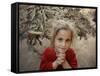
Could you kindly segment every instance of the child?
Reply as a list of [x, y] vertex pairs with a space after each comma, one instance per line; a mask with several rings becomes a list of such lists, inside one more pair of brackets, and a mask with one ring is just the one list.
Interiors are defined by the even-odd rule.
[[53, 37], [51, 43], [51, 47], [50, 47], [46, 49], [45, 50], [43, 54], [42, 59], [40, 65], [40, 70], [51, 70], [55, 69], [57, 70], [57, 69], [59, 70], [73, 68], [77, 68], [78, 65], [77, 62], [76, 56], [73, 49], [70, 48], [70, 47], [72, 43], [74, 34], [71, 28], [68, 28], [70, 27], [66, 24], [62, 23], [58, 23], [56, 29], [55, 27]]

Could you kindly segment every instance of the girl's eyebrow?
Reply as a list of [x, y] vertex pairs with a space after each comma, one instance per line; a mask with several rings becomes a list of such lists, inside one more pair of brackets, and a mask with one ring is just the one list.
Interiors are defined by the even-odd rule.
[[66, 39], [66, 41], [70, 41], [72, 39]]

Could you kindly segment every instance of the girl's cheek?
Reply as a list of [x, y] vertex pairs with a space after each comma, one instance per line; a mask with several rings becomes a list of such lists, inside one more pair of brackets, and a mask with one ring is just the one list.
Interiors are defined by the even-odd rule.
[[55, 47], [60, 46], [60, 44], [56, 39], [54, 46], [57, 46]]
[[71, 43], [70, 42], [67, 46], [67, 50], [68, 49], [71, 47]]

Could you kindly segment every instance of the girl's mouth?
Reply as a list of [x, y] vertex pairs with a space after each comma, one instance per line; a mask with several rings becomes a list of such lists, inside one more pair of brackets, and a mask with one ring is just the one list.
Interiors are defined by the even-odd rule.
[[60, 52], [65, 52], [66, 50], [66, 48], [57, 48], [57, 51]]

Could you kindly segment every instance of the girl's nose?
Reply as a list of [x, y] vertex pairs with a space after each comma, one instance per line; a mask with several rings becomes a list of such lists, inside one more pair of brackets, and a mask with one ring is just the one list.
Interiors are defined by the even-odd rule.
[[65, 47], [66, 45], [66, 43], [64, 42], [62, 42], [62, 47]]

